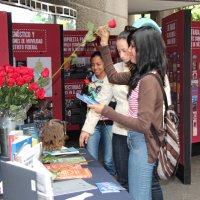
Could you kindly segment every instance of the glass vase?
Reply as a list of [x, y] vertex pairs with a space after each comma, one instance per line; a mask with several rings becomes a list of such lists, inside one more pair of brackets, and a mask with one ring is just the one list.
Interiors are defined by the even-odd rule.
[[0, 152], [1, 156], [9, 157], [9, 149], [8, 134], [13, 130], [17, 130], [20, 125], [24, 124], [24, 120], [22, 119], [13, 120], [13, 118], [5, 117], [0, 117]]

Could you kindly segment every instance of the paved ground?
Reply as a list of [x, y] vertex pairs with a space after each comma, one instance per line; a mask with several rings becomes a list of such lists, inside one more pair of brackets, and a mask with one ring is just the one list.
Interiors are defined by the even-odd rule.
[[200, 200], [200, 156], [195, 156], [193, 157], [192, 158], [192, 181], [191, 185], [185, 185], [180, 182], [179, 179], [175, 178], [172, 180], [165, 182], [161, 182], [162, 187], [165, 200]]

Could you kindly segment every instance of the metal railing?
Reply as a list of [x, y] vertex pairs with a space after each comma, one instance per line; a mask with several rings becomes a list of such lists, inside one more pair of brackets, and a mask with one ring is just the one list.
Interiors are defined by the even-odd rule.
[[77, 17], [77, 12], [76, 10], [66, 6], [59, 5], [43, 2], [36, 0], [0, 0], [0, 3], [12, 5], [24, 8], [35, 11], [42, 12], [53, 15], [59, 16], [68, 17], [76, 19]]

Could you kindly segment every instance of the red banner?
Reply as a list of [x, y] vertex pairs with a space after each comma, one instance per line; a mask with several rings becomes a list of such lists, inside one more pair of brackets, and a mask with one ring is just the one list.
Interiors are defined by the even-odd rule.
[[192, 53], [191, 58], [192, 78], [191, 81], [192, 95], [192, 140], [193, 143], [200, 142], [200, 22], [192, 22], [191, 33], [191, 50], [192, 48], [191, 55]]
[[[37, 76], [37, 70], [40, 70], [46, 67], [48, 67], [50, 71], [50, 77], [59, 69], [63, 61], [62, 54], [62, 42], [63, 36], [62, 30], [60, 25], [52, 24], [27, 24], [13, 23], [13, 45], [14, 57], [16, 66], [22, 65], [34, 68], [35, 76]], [[53, 118], [59, 119], [63, 120], [63, 103], [62, 98], [64, 94], [62, 89], [61, 70], [50, 82], [49, 85], [45, 87], [46, 95], [46, 100], [51, 101], [53, 105]]]
[[[168, 73], [171, 87], [172, 95], [172, 101], [175, 107], [175, 109], [179, 117], [180, 122], [179, 133], [180, 137], [181, 157], [180, 161], [183, 165], [184, 161], [184, 154], [185, 148], [184, 150], [185, 138], [184, 119], [184, 111], [185, 107], [184, 104], [186, 104], [185, 99], [184, 101], [185, 95], [185, 78], [184, 80], [185, 67], [191, 67], [189, 66], [185, 66], [185, 53], [187, 50], [184, 45], [185, 35], [186, 33], [184, 25], [185, 25], [184, 18], [184, 12], [178, 12], [174, 14], [167, 17], [163, 19], [162, 28], [163, 37], [166, 44], [167, 49], [168, 65]], [[189, 123], [189, 118], [188, 121]]]
[[0, 27], [1, 25], [0, 32], [0, 65], [5, 65], [12, 64], [12, 48], [10, 48], [11, 41], [8, 41], [12, 39], [8, 37], [10, 36], [12, 31], [11, 28], [11, 20], [9, 20], [10, 14], [6, 12], [0, 12]]

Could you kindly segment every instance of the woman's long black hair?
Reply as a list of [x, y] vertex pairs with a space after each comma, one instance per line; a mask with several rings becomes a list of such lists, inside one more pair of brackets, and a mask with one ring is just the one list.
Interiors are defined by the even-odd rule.
[[131, 73], [131, 77], [129, 83], [129, 89], [128, 96], [130, 95], [132, 90], [136, 87], [138, 82], [141, 78], [143, 76], [149, 72], [153, 70], [158, 71], [156, 72], [160, 75], [163, 82], [164, 84], [164, 75], [165, 77], [167, 67], [166, 50], [165, 44], [160, 33], [150, 27], [142, 27], [130, 33], [127, 40], [129, 45], [134, 45], [136, 48], [136, 60], [137, 64], [132, 68]]

